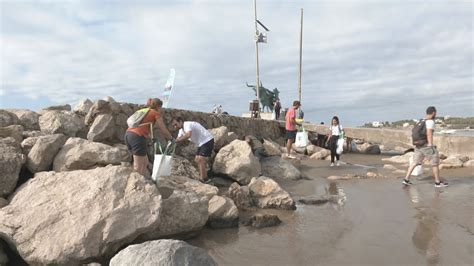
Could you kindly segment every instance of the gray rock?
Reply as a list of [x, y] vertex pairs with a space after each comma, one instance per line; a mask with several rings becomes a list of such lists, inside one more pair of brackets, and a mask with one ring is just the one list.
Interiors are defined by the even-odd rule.
[[213, 171], [218, 174], [223, 174], [240, 183], [241, 184], [248, 184], [252, 176], [258, 176], [261, 172], [261, 166], [259, 160], [253, 154], [249, 145], [245, 141], [235, 140], [234, 141], [220, 150], [216, 156], [213, 166]]
[[215, 142], [214, 146], [214, 150], [217, 151], [218, 151], [223, 147], [229, 143], [227, 138], [228, 136], [229, 131], [227, 127], [223, 126], [220, 127], [211, 129], [209, 129], [209, 131], [214, 137], [214, 142]]
[[21, 146], [23, 153], [23, 154], [28, 155], [28, 154], [31, 150], [35, 144], [39, 137], [29, 137], [25, 139], [21, 142]]
[[208, 201], [218, 193], [218, 188], [214, 186], [202, 183], [196, 180], [183, 176], [176, 176], [172, 175], [167, 177], [159, 177], [157, 183], [158, 187], [162, 188], [163, 187], [170, 188], [174, 190], [180, 190], [189, 193], [196, 193], [199, 197], [204, 198]]
[[324, 204], [330, 201], [328, 197], [321, 197], [319, 198], [303, 198], [298, 200], [298, 202], [307, 205], [319, 205]]
[[464, 163], [463, 164], [464, 167], [474, 167], [474, 160], [470, 160]]
[[217, 187], [230, 187], [234, 181], [226, 178], [220, 177], [216, 177], [212, 178], [212, 183]]
[[281, 221], [277, 215], [271, 214], [257, 214], [252, 216], [247, 220], [242, 223], [247, 226], [251, 226], [256, 228], [260, 228], [276, 226], [282, 223], [281, 222]]
[[281, 153], [281, 148], [279, 144], [275, 142], [268, 139], [264, 139], [264, 141], [263, 145], [266, 151], [269, 156], [281, 156], [282, 152]]
[[251, 182], [248, 186], [250, 191], [250, 194], [257, 207], [262, 208], [268, 208], [283, 209], [292, 210], [296, 209], [295, 203], [290, 194], [281, 188], [275, 181], [270, 178], [263, 176], [256, 178], [252, 178]]
[[367, 154], [379, 154], [381, 153], [381, 149], [380, 149], [379, 145], [366, 143], [362, 143], [364, 144], [357, 145], [357, 150], [362, 153]]
[[34, 131], [23, 131], [23, 138], [25, 139], [31, 137], [38, 137], [48, 135], [47, 133], [40, 131], [32, 130]]
[[26, 156], [22, 153], [20, 145], [13, 138], [10, 137], [6, 138], [0, 138], [0, 151], [1, 149], [0, 158], [0, 198], [9, 195], [15, 189], [17, 182], [19, 178], [19, 174], [22, 166], [26, 160]]
[[441, 169], [446, 169], [461, 168], [463, 165], [463, 163], [459, 156], [450, 156], [446, 159], [441, 161], [440, 168]]
[[181, 156], [188, 160], [189, 161], [194, 161], [198, 147], [194, 144], [193, 143], [189, 143], [186, 145], [179, 143], [176, 149], [176, 154]]
[[306, 147], [308, 155], [310, 156], [314, 154], [323, 150], [325, 149], [320, 147], [319, 147], [315, 145], [313, 145], [311, 144]]
[[293, 142], [292, 149], [295, 151], [300, 154], [307, 154], [307, 152], [306, 147], [296, 147], [296, 146]]
[[73, 111], [78, 114], [83, 116], [87, 115], [87, 114], [92, 107], [93, 106], [93, 102], [91, 100], [87, 99], [83, 99], [74, 107]]
[[3, 248], [2, 243], [0, 243], [0, 265], [7, 265], [7, 264], [9, 260]]
[[110, 166], [91, 170], [82, 170], [67, 172], [42, 172], [37, 174], [17, 190], [7, 206], [0, 209], [0, 236], [16, 247], [22, 258], [27, 262], [34, 265], [55, 264], [73, 265], [89, 262], [95, 258], [110, 256], [125, 244], [130, 243], [140, 235], [149, 232], [154, 232], [160, 223], [161, 198], [155, 185], [131, 169], [118, 166]]
[[63, 146], [67, 139], [66, 135], [60, 134], [53, 134], [55, 135], [50, 135], [38, 137], [34, 145], [29, 152], [27, 158], [26, 165], [31, 173], [35, 173], [43, 171], [48, 171], [52, 169], [53, 160]]
[[212, 266], [217, 264], [203, 249], [192, 246], [181, 240], [155, 240], [136, 245], [129, 246], [114, 256], [110, 262], [110, 266], [148, 265], [188, 266]]
[[11, 126], [4, 127], [0, 127], [0, 138], [12, 137], [13, 138], [19, 143], [21, 143], [23, 139], [23, 127], [20, 125], [9, 125]]
[[250, 208], [254, 206], [253, 200], [252, 200], [248, 186], [241, 186], [236, 182], [234, 182], [229, 188], [227, 192], [227, 196], [233, 200], [237, 207], [242, 209], [246, 209]]
[[40, 115], [37, 113], [30, 110], [24, 109], [9, 109], [8, 111], [15, 114], [18, 117], [20, 125], [22, 125], [25, 131], [26, 130], [40, 130], [39, 123], [39, 119]]
[[227, 135], [227, 144], [232, 142], [233, 141], [240, 138], [238, 136], [237, 134], [233, 132], [229, 132]]
[[209, 206], [208, 210], [209, 214], [209, 218], [208, 223], [211, 228], [222, 228], [237, 227], [239, 219], [239, 213], [237, 208], [233, 201], [229, 198], [216, 195], [209, 201]]
[[39, 122], [41, 130], [42, 131], [49, 134], [56, 134], [61, 133], [67, 136], [75, 137], [77, 133], [84, 129], [85, 127], [83, 120], [79, 116], [72, 112], [68, 111], [47, 111], [39, 117]]
[[87, 139], [91, 141], [100, 142], [109, 142], [115, 137], [116, 131], [115, 125], [115, 121], [114, 117], [110, 114], [99, 114], [96, 118], [91, 126], [87, 135]]
[[130, 154], [123, 145], [119, 147], [118, 146], [114, 147], [104, 144], [90, 141], [79, 138], [69, 138], [56, 156], [53, 163], [53, 171], [68, 171], [82, 169], [90, 169], [111, 164], [114, 165], [119, 165], [123, 162], [130, 162]]
[[7, 205], [8, 205], [8, 201], [5, 199], [0, 197], [0, 208], [2, 208]]
[[171, 175], [176, 176], [183, 176], [196, 180], [202, 181], [199, 173], [195, 166], [188, 160], [180, 156], [175, 155], [172, 160], [172, 164]]
[[293, 164], [288, 161], [276, 156], [261, 158], [262, 174], [265, 176], [273, 178], [280, 178], [287, 179], [296, 180], [301, 178], [301, 173]]
[[330, 150], [325, 149], [321, 148], [322, 149], [314, 153], [309, 157], [312, 159], [323, 160], [327, 157], [330, 156]]
[[100, 114], [112, 114], [112, 111], [109, 102], [101, 100], [97, 100], [90, 109], [85, 118], [84, 121], [86, 125], [91, 126], [93, 123], [96, 117]]
[[19, 118], [13, 113], [3, 109], [0, 109], [0, 127], [6, 127], [12, 125], [19, 125], [20, 123]]

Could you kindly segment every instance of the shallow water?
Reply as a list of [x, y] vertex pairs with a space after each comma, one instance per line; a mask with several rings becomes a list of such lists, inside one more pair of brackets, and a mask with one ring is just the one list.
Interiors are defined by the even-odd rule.
[[[204, 248], [221, 265], [474, 265], [474, 179], [472, 171], [464, 169], [459, 170], [441, 171], [450, 183], [450, 187], [442, 189], [435, 189], [429, 176], [413, 179], [415, 185], [407, 188], [401, 186], [400, 179], [388, 178], [335, 181], [329, 181], [321, 177], [351, 173], [364, 173], [368, 167], [348, 165], [337, 168], [330, 168], [327, 161], [305, 161], [301, 168], [305, 175], [310, 176], [313, 180], [286, 181], [276, 180], [297, 199], [310, 196], [319, 196], [327, 194], [339, 195], [339, 201], [320, 205], [306, 205], [298, 204], [296, 211], [261, 210], [260, 212], [277, 214], [283, 222], [280, 226], [270, 228], [256, 229], [242, 226], [238, 228], [216, 230], [206, 229], [196, 238], [188, 241], [192, 244]], [[379, 156], [348, 155], [342, 158], [352, 164], [371, 166], [379, 169], [383, 164]]]

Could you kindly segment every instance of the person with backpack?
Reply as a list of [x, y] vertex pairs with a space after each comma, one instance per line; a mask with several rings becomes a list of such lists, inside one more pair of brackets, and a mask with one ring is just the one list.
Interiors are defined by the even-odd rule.
[[436, 118], [436, 108], [433, 106], [429, 106], [426, 110], [426, 115], [425, 119], [421, 119], [414, 127], [412, 131], [412, 139], [414, 147], [413, 164], [409, 166], [407, 173], [401, 184], [408, 186], [414, 184], [409, 180], [413, 171], [417, 165], [421, 165], [424, 159], [429, 160], [432, 168], [433, 175], [435, 182], [434, 187], [445, 187], [449, 184], [440, 180], [439, 169], [439, 160], [440, 162], [439, 154], [436, 147], [433, 143], [433, 136], [435, 125], [434, 119]]
[[176, 142], [184, 141], [189, 139], [190, 141], [198, 146], [198, 149], [196, 154], [195, 161], [198, 165], [201, 181], [205, 182], [209, 181], [207, 176], [206, 163], [206, 158], [211, 157], [214, 146], [214, 138], [212, 134], [198, 122], [190, 121], [185, 121], [180, 117], [176, 117], [172, 119], [172, 124], [174, 128], [179, 129], [178, 137], [176, 140]]
[[149, 161], [147, 154], [147, 149], [146, 138], [152, 137], [154, 125], [156, 125], [160, 133], [164, 135], [165, 139], [172, 141], [173, 137], [164, 124], [160, 110], [163, 103], [159, 98], [149, 98], [147, 102], [147, 107], [139, 110], [132, 115], [127, 121], [129, 127], [126, 132], [124, 137], [126, 145], [133, 155], [133, 169], [142, 175], [145, 175]]
[[329, 143], [329, 147], [331, 154], [331, 162], [330, 166], [332, 167], [336, 165], [337, 166], [341, 165], [340, 164], [339, 162], [340, 156], [337, 152], [337, 143], [339, 138], [343, 133], [343, 129], [339, 122], [339, 118], [335, 115], [332, 119], [331, 125], [329, 128], [330, 132], [329, 132], [327, 140]]

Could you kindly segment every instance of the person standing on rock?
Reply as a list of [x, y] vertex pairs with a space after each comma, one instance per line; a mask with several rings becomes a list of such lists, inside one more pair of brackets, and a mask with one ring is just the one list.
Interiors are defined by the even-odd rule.
[[343, 134], [343, 129], [339, 122], [339, 118], [335, 115], [332, 119], [331, 125], [329, 128], [330, 131], [328, 137], [329, 146], [331, 153], [331, 167], [340, 165], [339, 163], [340, 155], [336, 153], [337, 148], [337, 144], [339, 137], [339, 136]]
[[285, 119], [286, 121], [285, 125], [287, 142], [286, 144], [287, 154], [288, 158], [290, 158], [294, 159], [295, 157], [291, 155], [292, 144], [295, 142], [297, 132], [296, 127], [296, 125], [300, 125], [296, 122], [296, 111], [300, 108], [301, 104], [299, 101], [294, 101], [292, 107], [288, 109]]
[[198, 122], [190, 121], [184, 121], [181, 117], [177, 117], [172, 119], [172, 126], [179, 130], [178, 137], [176, 140], [176, 142], [184, 141], [189, 139], [190, 141], [198, 146], [198, 149], [196, 154], [195, 161], [198, 165], [200, 176], [202, 181], [204, 182], [208, 181], [206, 166], [206, 158], [211, 157], [214, 146], [214, 138], [212, 134]]
[[436, 108], [433, 106], [431, 106], [426, 109], [426, 116], [424, 120], [420, 121], [421, 138], [418, 140], [414, 139], [415, 145], [413, 159], [413, 164], [409, 166], [407, 173], [402, 183], [404, 185], [411, 185], [413, 184], [409, 179], [414, 169], [417, 165], [422, 165], [423, 161], [425, 158], [429, 160], [432, 167], [433, 176], [435, 181], [434, 187], [444, 187], [448, 186], [448, 183], [441, 181], [439, 175], [439, 162], [440, 160], [438, 151], [436, 147], [433, 143], [433, 136], [435, 125], [434, 119], [436, 118]]
[[124, 137], [126, 145], [133, 155], [133, 169], [142, 175], [145, 175], [149, 161], [147, 155], [147, 149], [146, 138], [150, 138], [150, 130], [156, 125], [160, 133], [168, 140], [174, 139], [166, 127], [163, 121], [162, 116], [160, 111], [163, 103], [159, 98], [149, 98], [147, 102], [147, 107], [150, 108], [142, 120], [139, 126], [135, 128], [128, 128]]

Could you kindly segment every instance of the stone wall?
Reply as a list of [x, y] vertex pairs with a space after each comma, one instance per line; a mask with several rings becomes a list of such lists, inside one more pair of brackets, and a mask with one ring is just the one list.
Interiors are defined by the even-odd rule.
[[[412, 148], [411, 130], [405, 130], [383, 129], [367, 128], [344, 128], [347, 137], [355, 139], [360, 139], [370, 143], [388, 145], [394, 145], [405, 148]], [[434, 143], [438, 148], [438, 150], [446, 155], [456, 155], [458, 154], [468, 156], [474, 159], [474, 137], [465, 136], [435, 135], [434, 139]], [[320, 134], [328, 134], [329, 130], [326, 126], [307, 124], [304, 128], [311, 132], [316, 132]]]

